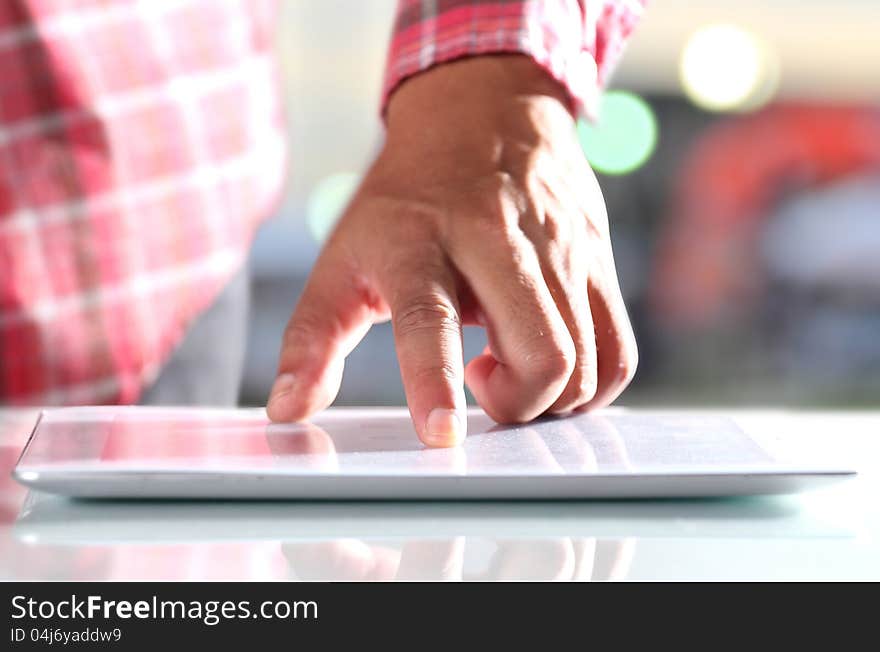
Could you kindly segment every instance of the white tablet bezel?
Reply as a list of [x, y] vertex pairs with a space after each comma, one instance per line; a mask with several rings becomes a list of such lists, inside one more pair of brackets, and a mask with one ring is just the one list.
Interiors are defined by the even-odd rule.
[[[98, 415], [129, 414], [159, 414], [156, 408], [72, 408], [43, 413], [13, 473], [17, 481], [41, 491], [86, 498], [167, 499], [426, 500], [523, 500], [700, 497], [790, 493], [823, 485], [853, 476], [856, 471], [844, 465], [804, 464], [786, 460], [751, 467], [747, 465], [652, 472], [626, 471], [548, 474], [495, 471], [490, 474], [413, 472], [412, 468], [395, 473], [293, 473], [268, 469], [216, 472], [209, 469], [148, 472], [90, 464], [34, 467], [27, 464], [27, 451], [40, 432], [40, 423], [47, 419], [68, 418], [87, 422]], [[349, 408], [325, 411], [315, 422], [327, 424], [327, 419], [368, 420], [393, 414], [395, 419], [409, 418], [404, 408]], [[198, 416], [225, 419], [254, 418], [255, 410], [201, 410]], [[605, 413], [614, 419], [629, 414], [656, 414], [658, 419], [673, 411], [628, 412], [617, 408]], [[674, 412], [678, 418], [705, 418], [709, 411]], [[529, 424], [533, 432], [555, 427], [556, 420]], [[163, 409], [163, 414], [192, 415], [192, 408]], [[472, 409], [471, 416], [486, 418], [481, 412]]]

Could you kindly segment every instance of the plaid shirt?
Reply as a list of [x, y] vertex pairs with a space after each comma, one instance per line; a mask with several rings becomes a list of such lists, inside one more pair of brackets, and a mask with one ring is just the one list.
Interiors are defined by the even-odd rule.
[[[151, 383], [193, 319], [210, 304], [244, 260], [257, 225], [271, 213], [281, 191], [285, 169], [284, 132], [276, 65], [272, 57], [275, 0], [3, 0], [0, 4], [0, 403], [37, 404], [131, 403]], [[405, 78], [440, 62], [482, 53], [517, 52], [528, 54], [566, 85], [579, 109], [592, 113], [598, 91], [642, 9], [638, 2], [580, 0], [401, 0], [391, 43], [383, 99]]]

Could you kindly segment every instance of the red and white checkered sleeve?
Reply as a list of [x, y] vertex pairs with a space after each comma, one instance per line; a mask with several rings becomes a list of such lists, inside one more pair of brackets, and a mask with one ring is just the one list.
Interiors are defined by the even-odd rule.
[[389, 97], [405, 78], [438, 64], [463, 57], [497, 53], [519, 53], [528, 55], [566, 87], [577, 111], [591, 117], [596, 116], [599, 94], [620, 56], [625, 42], [642, 14], [645, 0], [400, 0], [390, 45], [382, 97], [383, 114]]

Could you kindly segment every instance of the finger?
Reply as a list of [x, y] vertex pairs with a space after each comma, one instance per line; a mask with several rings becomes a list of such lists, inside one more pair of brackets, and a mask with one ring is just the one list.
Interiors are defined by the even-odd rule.
[[[586, 288], [578, 296], [587, 300], [588, 310], [581, 309], [583, 315], [590, 314], [593, 334], [593, 348], [596, 352], [595, 368], [589, 372], [582, 402], [570, 401], [568, 407], [600, 407], [610, 404], [623, 390], [631, 380], [637, 364], [637, 350], [619, 284], [610, 241], [608, 218], [601, 190], [595, 175], [590, 172], [579, 148], [570, 166], [561, 172], [552, 164], [542, 166], [542, 176], [552, 176], [551, 182], [543, 186], [546, 192], [539, 194], [549, 208], [545, 211], [551, 217], [558, 211], [572, 211], [580, 217], [571, 233], [572, 239], [583, 238], [585, 242], [571, 251], [586, 252], [575, 259], [588, 265], [588, 270], [574, 269], [570, 277], [572, 286]], [[574, 382], [565, 391], [577, 394]], [[552, 406], [551, 411], [559, 411], [562, 405]], [[574, 178], [578, 183], [572, 184]]]
[[591, 400], [595, 395], [597, 388], [597, 352], [593, 321], [585, 285], [581, 294], [577, 289], [570, 288], [566, 291], [562, 283], [555, 279], [549, 283], [555, 288], [554, 293], [558, 306], [571, 335], [575, 350], [575, 364], [567, 384], [558, 398], [548, 409], [549, 413], [560, 414], [567, 413]]
[[337, 394], [341, 380], [345, 357], [363, 337], [372, 324], [375, 303], [371, 298], [372, 294], [352, 268], [328, 247], [318, 260], [284, 333], [277, 376], [267, 403], [267, 414], [272, 421], [281, 422], [301, 420], [329, 405]]
[[478, 356], [467, 365], [465, 378], [478, 402], [493, 419], [500, 422], [527, 421], [543, 413], [559, 396], [570, 378], [575, 362], [574, 346], [567, 328], [546, 284], [534, 249], [509, 215], [517, 209], [502, 202], [499, 206], [486, 208], [499, 214], [468, 222], [464, 233], [453, 241], [460, 243], [451, 253], [453, 260], [468, 281], [485, 314], [491, 353]]
[[[537, 207], [532, 219], [526, 221], [525, 233], [536, 247], [544, 279], [570, 334], [575, 350], [575, 364], [567, 383], [561, 394], [547, 410], [552, 413], [565, 413], [589, 401], [595, 395], [597, 383], [597, 365], [596, 342], [586, 280], [589, 271], [586, 229], [574, 228], [568, 218], [573, 201], [566, 203], [544, 193], [545, 200], [542, 206]], [[578, 213], [578, 220], [583, 220]]]
[[[597, 350], [597, 389], [592, 399], [582, 407], [588, 409], [596, 409], [609, 405], [623, 392], [635, 373], [638, 361], [637, 349], [633, 332], [613, 268], [613, 262], [601, 273], [592, 273], [588, 283], [589, 300], [595, 327]], [[610, 250], [606, 256], [611, 257]]]
[[466, 433], [466, 401], [464, 393], [464, 378], [461, 322], [456, 295], [455, 280], [450, 266], [439, 247], [430, 253], [422, 252], [418, 260], [406, 260], [384, 270], [378, 281], [390, 307], [396, 349], [408, 406], [418, 436], [426, 445], [441, 447], [454, 446], [462, 441]]

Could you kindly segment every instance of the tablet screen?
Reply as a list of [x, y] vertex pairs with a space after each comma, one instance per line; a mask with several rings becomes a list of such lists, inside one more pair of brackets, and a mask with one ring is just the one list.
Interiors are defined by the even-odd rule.
[[605, 412], [544, 419], [524, 425], [497, 425], [477, 409], [469, 412], [467, 440], [455, 449], [427, 449], [417, 438], [406, 409], [336, 409], [318, 415], [308, 424], [269, 424], [262, 410], [208, 410], [181, 408], [100, 407], [44, 411], [18, 466], [18, 471], [108, 470], [148, 472], [208, 472], [300, 475], [305, 474], [466, 476], [659, 473], [744, 470], [773, 467], [773, 459], [729, 417], [707, 413], [609, 410]]

